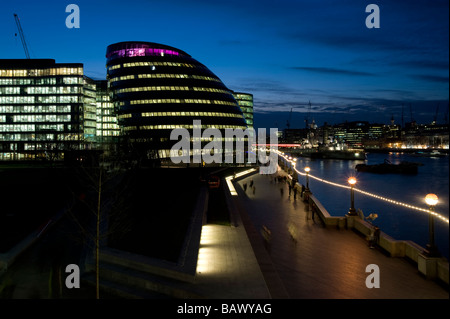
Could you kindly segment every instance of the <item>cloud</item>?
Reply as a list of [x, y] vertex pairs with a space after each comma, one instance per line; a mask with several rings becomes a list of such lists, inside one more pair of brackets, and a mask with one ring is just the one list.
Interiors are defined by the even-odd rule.
[[[376, 123], [389, 124], [392, 116], [396, 124], [400, 124], [411, 120], [410, 107], [413, 118], [419, 123], [430, 123], [434, 117], [438, 105], [439, 107], [439, 113], [437, 119], [439, 123], [443, 123], [445, 111], [442, 106], [448, 106], [448, 101], [444, 100], [412, 100], [407, 102], [399, 100], [386, 100], [382, 104], [378, 99], [371, 100], [369, 99], [357, 101], [356, 97], [351, 101], [339, 101], [332, 103], [313, 104], [311, 112], [304, 108], [302, 103], [278, 103], [275, 101], [259, 101], [255, 103], [255, 110], [254, 117], [255, 127], [277, 127], [280, 129], [285, 129], [288, 118], [291, 128], [305, 128], [305, 119], [308, 118], [310, 123], [313, 119], [319, 126], [326, 122], [331, 125], [342, 123], [346, 121], [369, 121], [369, 123]], [[292, 106], [293, 108], [292, 114], [289, 113]]]
[[449, 83], [449, 77], [433, 75], [427, 75], [415, 74], [417, 75], [412, 75], [413, 78], [430, 82], [445, 83]]
[[393, 62], [389, 65], [416, 68], [427, 69], [434, 70], [442, 70], [444, 71], [449, 69], [449, 62], [444, 60], [440, 61], [432, 60], [413, 60], [409, 61], [405, 61]]
[[308, 106], [309, 101], [287, 101], [269, 100], [265, 99], [259, 100], [261, 99], [254, 99], [254, 113], [261, 113], [284, 112], [288, 112], [292, 111], [298, 113], [304, 113], [308, 112]]
[[303, 93], [286, 85], [285, 83], [281, 81], [260, 79], [256, 78], [252, 78], [239, 78], [235, 80], [233, 84], [227, 85], [232, 89], [236, 91], [240, 91], [252, 93], [253, 92], [263, 92], [265, 95], [266, 93], [287, 94], [302, 95]]
[[307, 14], [299, 25], [303, 26], [307, 24], [308, 28], [301, 28], [279, 29], [279, 36], [295, 43], [303, 45], [307, 43], [333, 50], [343, 51], [352, 54], [356, 52], [362, 54], [367, 58], [384, 58], [377, 60], [383, 63], [396, 58], [400, 61], [407, 59], [416, 59], [421, 61], [424, 56], [430, 61], [434, 61], [438, 56], [440, 61], [448, 60], [448, 0], [427, 2], [421, 1], [413, 1], [400, 4], [396, 1], [379, 1], [381, 13], [381, 29], [367, 29], [364, 24], [366, 14], [364, 10], [365, 4], [357, 3], [353, 1], [341, 1], [337, 12], [330, 13], [331, 8], [327, 9], [327, 5], [321, 4], [322, 12], [316, 12]]
[[375, 74], [367, 72], [356, 71], [352, 70], [340, 69], [324, 67], [289, 67], [289, 69], [303, 71], [311, 72], [316, 73], [334, 75], [338, 75], [357, 76], [375, 76]]

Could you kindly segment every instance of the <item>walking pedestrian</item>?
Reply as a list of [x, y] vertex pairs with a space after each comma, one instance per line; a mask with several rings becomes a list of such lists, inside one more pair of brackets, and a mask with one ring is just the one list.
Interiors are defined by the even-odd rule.
[[255, 186], [254, 184], [252, 188], [253, 194], [254, 196], [255, 194]]
[[370, 231], [370, 233], [368, 237], [369, 245], [370, 248], [375, 248], [375, 245], [378, 244], [379, 240], [380, 233], [380, 229], [378, 227], [374, 226]]
[[243, 185], [244, 189], [245, 193], [247, 189], [247, 183], [244, 183]]
[[253, 187], [253, 179], [251, 179], [250, 182], [250, 187]]
[[374, 247], [375, 239], [375, 230], [373, 227], [370, 231], [370, 233], [368, 237], [368, 240], [369, 248], [374, 248], [375, 246]]

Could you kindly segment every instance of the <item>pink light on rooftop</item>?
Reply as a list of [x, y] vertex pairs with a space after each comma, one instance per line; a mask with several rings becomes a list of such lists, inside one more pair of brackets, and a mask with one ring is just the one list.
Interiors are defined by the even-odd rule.
[[172, 50], [156, 48], [131, 48], [127, 49], [122, 49], [114, 51], [109, 54], [109, 57], [115, 56], [122, 57], [149, 56], [159, 56], [170, 55], [179, 56], [179, 52]]

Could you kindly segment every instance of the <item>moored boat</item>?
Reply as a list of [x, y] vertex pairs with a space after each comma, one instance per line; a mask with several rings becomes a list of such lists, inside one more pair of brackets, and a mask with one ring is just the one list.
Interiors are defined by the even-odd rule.
[[417, 152], [413, 154], [412, 155], [412, 156], [421, 157], [444, 157], [448, 155], [446, 153], [442, 153], [436, 150], [434, 150], [430, 152]]

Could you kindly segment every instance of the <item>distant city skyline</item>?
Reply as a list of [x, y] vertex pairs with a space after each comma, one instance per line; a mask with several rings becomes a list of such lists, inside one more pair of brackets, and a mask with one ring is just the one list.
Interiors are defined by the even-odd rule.
[[31, 58], [53, 58], [57, 63], [70, 62], [84, 64], [85, 74], [95, 79], [106, 79], [106, 46], [121, 41], [145, 41], [161, 43], [179, 48], [207, 66], [233, 91], [253, 93], [255, 127], [285, 129], [288, 119], [291, 128], [305, 128], [305, 117], [321, 126], [326, 122], [331, 125], [357, 120], [388, 124], [393, 115], [396, 124], [401, 124], [402, 110], [405, 124], [413, 119], [419, 123], [431, 123], [436, 115], [437, 123], [443, 123], [448, 114], [449, 68], [449, 4], [447, 0], [373, 1], [380, 7], [380, 29], [368, 29], [365, 24], [367, 3], [355, 0], [343, 1], [299, 1], [282, 0], [275, 3], [266, 0], [256, 1], [208, 1], [204, 0], [182, 1], [87, 1], [83, 0], [72, 2], [80, 7], [80, 28], [68, 29], [65, 24], [67, 3], [59, 1], [32, 1], [20, 0], [0, 4], [1, 59], [26, 58], [13, 15], [18, 13], [24, 31]]

